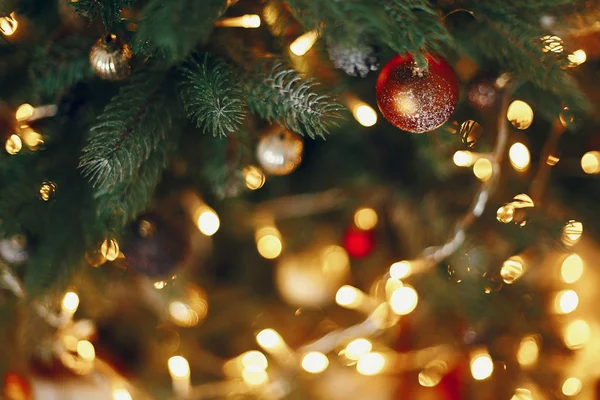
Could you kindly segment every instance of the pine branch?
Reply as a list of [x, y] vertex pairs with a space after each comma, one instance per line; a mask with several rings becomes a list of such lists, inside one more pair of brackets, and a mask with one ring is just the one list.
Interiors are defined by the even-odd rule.
[[150, 0], [142, 11], [142, 20], [137, 29], [133, 42], [135, 52], [141, 52], [176, 61], [182, 60], [200, 43], [205, 43], [213, 29], [215, 20], [225, 11], [225, 0], [180, 0], [176, 1]]
[[30, 66], [30, 73], [32, 77], [34, 88], [37, 92], [43, 95], [52, 96], [70, 87], [76, 83], [90, 78], [94, 75], [89, 63], [89, 59], [88, 54], [91, 43], [87, 40], [77, 37], [70, 37], [60, 42], [55, 44], [46, 51], [39, 49]]
[[195, 56], [190, 57], [181, 69], [182, 81], [179, 86], [180, 93], [188, 118], [206, 133], [210, 133], [214, 136], [225, 136], [229, 133], [238, 131], [245, 117], [245, 99], [238, 79], [230, 68], [223, 62], [206, 54], [201, 61]]
[[281, 61], [274, 59], [260, 63], [255, 72], [255, 76], [247, 78], [248, 82], [246, 86], [247, 99], [250, 110], [270, 122], [281, 123], [294, 132], [314, 138], [318, 136], [324, 137], [328, 133], [330, 128], [337, 125], [336, 120], [341, 118], [340, 111], [344, 108], [332, 99], [330, 95], [317, 93], [314, 89], [317, 84], [314, 80], [304, 79], [294, 70], [283, 65]]
[[81, 156], [80, 165], [83, 176], [87, 177], [94, 187], [101, 191], [113, 186], [133, 179], [142, 165], [150, 156], [152, 152], [162, 146], [172, 123], [172, 118], [169, 108], [170, 102], [165, 77], [151, 71], [142, 71], [133, 77], [129, 83], [121, 89], [120, 93], [112, 99], [98, 119], [95, 125], [91, 127], [88, 139]]
[[67, 2], [73, 7], [74, 10], [82, 16], [90, 20], [94, 20], [96, 17], [100, 16], [104, 25], [108, 31], [113, 31], [121, 19], [121, 13], [123, 9], [131, 7], [132, 3], [136, 0], [79, 0], [75, 2], [68, 0], [59, 0]]

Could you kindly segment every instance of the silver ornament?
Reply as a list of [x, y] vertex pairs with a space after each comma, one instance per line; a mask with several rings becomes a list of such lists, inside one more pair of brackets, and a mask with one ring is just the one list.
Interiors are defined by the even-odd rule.
[[276, 127], [270, 131], [260, 139], [257, 148], [257, 158], [261, 166], [267, 173], [275, 175], [285, 175], [290, 173], [298, 167], [302, 160], [303, 144], [302, 140], [295, 134], [281, 127]]
[[109, 34], [104, 38], [99, 39], [92, 48], [89, 55], [91, 66], [95, 73], [102, 79], [115, 81], [125, 79], [130, 73], [129, 61], [133, 54], [129, 46], [124, 42], [120, 40], [113, 34]]

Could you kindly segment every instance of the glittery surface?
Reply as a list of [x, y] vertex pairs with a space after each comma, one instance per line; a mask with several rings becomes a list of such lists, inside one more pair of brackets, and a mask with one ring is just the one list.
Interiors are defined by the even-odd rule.
[[302, 160], [303, 144], [302, 140], [296, 135], [289, 131], [279, 127], [275, 127], [262, 137], [259, 142], [257, 148], [257, 158], [261, 166], [267, 173], [275, 175], [285, 175], [295, 170]]
[[411, 56], [407, 54], [402, 56], [398, 55], [391, 59], [382, 70], [379, 76], [376, 87], [378, 105], [385, 118], [391, 123], [402, 130], [417, 133], [430, 131], [438, 127], [448, 120], [452, 114], [458, 101], [458, 80], [451, 66], [439, 56], [426, 55], [429, 68], [426, 72], [418, 70]]

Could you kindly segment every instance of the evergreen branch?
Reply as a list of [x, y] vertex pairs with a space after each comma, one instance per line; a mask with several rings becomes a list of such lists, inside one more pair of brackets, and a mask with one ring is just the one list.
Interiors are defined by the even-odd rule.
[[176, 1], [150, 0], [142, 11], [142, 19], [136, 31], [133, 42], [134, 52], [143, 52], [175, 61], [182, 60], [200, 43], [205, 43], [213, 29], [215, 20], [220, 17], [225, 10], [225, 0], [180, 0]]
[[238, 131], [245, 117], [245, 99], [239, 83], [233, 72], [224, 62], [205, 55], [201, 61], [195, 56], [190, 57], [181, 69], [182, 81], [179, 86], [180, 95], [186, 112], [189, 119], [195, 122], [196, 126], [203, 129], [204, 133], [210, 133], [214, 136], [225, 136], [229, 133]]
[[121, 13], [123, 9], [131, 7], [132, 3], [136, 0], [81, 0], [74, 2], [67, 0], [60, 0], [63, 1], [67, 1], [77, 13], [86, 18], [92, 20], [99, 16], [100, 16], [104, 25], [108, 31], [112, 31], [121, 19]]
[[165, 77], [150, 71], [143, 71], [133, 77], [110, 102], [98, 119], [95, 125], [91, 127], [89, 137], [81, 155], [80, 164], [83, 176], [87, 177], [94, 187], [101, 190], [133, 179], [140, 167], [150, 156], [151, 152], [161, 146], [172, 123], [165, 81]]
[[30, 66], [30, 72], [35, 90], [43, 95], [52, 96], [70, 87], [76, 83], [90, 78], [94, 75], [90, 66], [88, 54], [90, 45], [89, 40], [83, 40], [78, 37], [70, 37], [52, 46], [46, 51], [39, 49]]
[[285, 66], [279, 61], [275, 59], [261, 63], [255, 73], [260, 79], [249, 77], [246, 89], [248, 105], [251, 111], [270, 122], [281, 123], [294, 132], [314, 138], [318, 136], [324, 137], [328, 133], [330, 128], [337, 125], [336, 120], [341, 118], [340, 111], [344, 108], [332, 99], [330, 95], [317, 93], [314, 89], [317, 84], [313, 79], [304, 79], [294, 70]]

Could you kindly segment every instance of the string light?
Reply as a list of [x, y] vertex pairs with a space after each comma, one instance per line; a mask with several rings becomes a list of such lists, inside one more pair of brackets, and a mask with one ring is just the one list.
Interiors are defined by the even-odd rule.
[[468, 151], [459, 150], [454, 153], [453, 157], [453, 161], [456, 166], [461, 167], [469, 167], [473, 165], [476, 160], [475, 159], [472, 152]]
[[534, 115], [532, 108], [525, 102], [521, 100], [514, 100], [510, 105], [507, 111], [507, 118], [515, 128], [522, 130], [529, 128], [533, 121]]
[[581, 238], [583, 231], [583, 225], [581, 222], [573, 220], [569, 220], [565, 225], [562, 230], [562, 234], [561, 238], [562, 242], [565, 246], [572, 246], [579, 242]]
[[581, 167], [583, 171], [587, 174], [596, 174], [600, 173], [600, 152], [596, 151], [591, 151], [584, 154], [581, 159]]
[[340, 287], [336, 293], [335, 299], [337, 304], [344, 307], [351, 308], [355, 308], [363, 301], [362, 298], [364, 295], [361, 291], [356, 288], [349, 285], [345, 285]]
[[317, 351], [313, 351], [308, 353], [304, 355], [301, 361], [301, 365], [304, 370], [308, 372], [313, 374], [317, 374], [322, 372], [326, 370], [329, 364], [329, 361], [326, 355], [322, 353]]
[[573, 377], [569, 377], [571, 378], [566, 379], [563, 384], [562, 387], [562, 392], [565, 396], [569, 396], [569, 397], [577, 395], [581, 390], [582, 388], [582, 383], [580, 379]]
[[412, 312], [416, 308], [418, 301], [418, 296], [416, 291], [412, 287], [408, 286], [403, 286], [394, 291], [389, 301], [391, 309], [395, 313], [399, 315], [406, 315]]
[[488, 378], [492, 375], [494, 368], [493, 362], [489, 354], [486, 353], [482, 354], [478, 354], [471, 359], [470, 367], [472, 376], [476, 380], [484, 380]]
[[43, 140], [41, 135], [28, 126], [22, 126], [20, 129], [20, 136], [22, 140], [30, 149], [35, 150], [37, 146], [43, 143]]
[[525, 388], [517, 388], [514, 395], [512, 396], [510, 400], [533, 400], [533, 397], [531, 391]]
[[437, 386], [448, 371], [448, 366], [446, 362], [439, 360], [434, 360], [426, 365], [424, 369], [420, 372], [418, 376], [418, 380], [420, 385], [426, 387], [433, 387]]
[[521, 366], [526, 367], [532, 366], [537, 362], [539, 354], [539, 346], [538, 341], [536, 336], [531, 335], [523, 338], [520, 343], [517, 353], [517, 360]]
[[25, 103], [25, 104], [20, 105], [17, 109], [15, 113], [15, 117], [17, 121], [21, 121], [19, 122], [25, 121], [32, 117], [34, 114], [34, 107], [29, 104]]
[[577, 349], [582, 347], [586, 344], [589, 339], [591, 335], [591, 330], [587, 322], [583, 320], [575, 320], [566, 326], [564, 333], [564, 341], [567, 348], [572, 349]]
[[479, 180], [483, 181], [487, 181], [492, 176], [493, 172], [493, 166], [490, 160], [486, 158], [480, 158], [473, 164], [473, 173]]
[[21, 138], [17, 135], [13, 134], [6, 140], [5, 145], [5, 149], [8, 154], [13, 155], [18, 154], [22, 148], [22, 142]]
[[349, 343], [346, 347], [344, 353], [346, 358], [356, 361], [360, 359], [364, 355], [370, 353], [372, 349], [372, 344], [369, 340], [362, 338], [358, 338]]
[[530, 163], [530, 154], [528, 149], [523, 143], [517, 142], [510, 147], [509, 152], [509, 157], [511, 164], [515, 170], [520, 171], [525, 171], [528, 167]]
[[253, 190], [257, 190], [264, 186], [266, 179], [265, 175], [261, 169], [253, 165], [245, 167], [242, 171], [243, 176], [244, 174], [245, 180], [245, 184], [248, 189]]
[[207, 236], [211, 236], [215, 234], [218, 230], [220, 226], [220, 221], [218, 216], [216, 212], [211, 208], [205, 205], [200, 211], [197, 220], [197, 225], [200, 232]]
[[389, 271], [391, 278], [399, 280], [405, 278], [411, 274], [412, 270], [412, 266], [410, 262], [404, 260], [402, 261], [396, 262], [391, 265]]
[[244, 353], [241, 357], [241, 362], [244, 368], [251, 369], [266, 370], [268, 366], [268, 361], [264, 354], [259, 351], [254, 350]]
[[19, 25], [14, 12], [9, 15], [10, 16], [1, 17], [0, 20], [0, 33], [1, 33], [6, 36], [10, 36], [14, 34], [16, 31]]
[[169, 304], [168, 309], [171, 320], [178, 325], [184, 327], [190, 327], [194, 326], [198, 324], [200, 319], [198, 314], [188, 305], [180, 301], [174, 301]]
[[565, 258], [561, 266], [561, 277], [565, 283], [573, 283], [579, 280], [583, 274], [584, 268], [583, 260], [581, 258], [578, 254], [574, 253]]
[[267, 259], [274, 259], [278, 257], [281, 253], [283, 249], [283, 244], [281, 239], [281, 235], [278, 229], [273, 226], [267, 226], [257, 230], [255, 236], [257, 248], [258, 251], [261, 256]]
[[101, 245], [100, 250], [101, 254], [109, 261], [113, 261], [117, 259], [120, 251], [118, 243], [115, 239], [111, 238], [112, 239], [105, 239]]
[[358, 361], [356, 366], [357, 372], [363, 375], [370, 376], [376, 375], [382, 372], [386, 365], [386, 360], [383, 354], [376, 352], [371, 352], [360, 357]]
[[190, 367], [188, 362], [183, 356], [174, 356], [169, 359], [167, 364], [172, 380], [173, 390], [177, 397], [186, 398], [190, 395], [191, 383], [190, 378], [191, 374]]
[[374, 228], [377, 224], [378, 218], [377, 214], [375, 210], [371, 208], [365, 207], [366, 208], [361, 208], [356, 211], [354, 215], [354, 220], [355, 224], [359, 229], [364, 230], [370, 230]]
[[290, 46], [290, 50], [294, 55], [298, 56], [302, 56], [308, 52], [316, 42], [319, 35], [317, 30], [313, 30], [308, 32], [307, 32], [300, 36], [292, 42]]
[[79, 356], [83, 359], [87, 361], [93, 361], [95, 358], [95, 349], [92, 343], [86, 340], [80, 340], [77, 344], [77, 352]]
[[264, 329], [257, 334], [256, 339], [258, 344], [265, 349], [273, 349], [279, 347], [283, 344], [283, 339], [275, 330], [271, 329]]
[[500, 272], [502, 278], [505, 283], [510, 284], [514, 283], [518, 279], [522, 276], [525, 270], [524, 267], [524, 262], [522, 258], [518, 256], [512, 256], [504, 262]]
[[587, 55], [585, 51], [581, 49], [579, 49], [568, 55], [567, 57], [570, 62], [576, 66], [583, 64], [587, 59]]
[[360, 124], [365, 127], [370, 127], [375, 125], [378, 120], [378, 116], [374, 108], [367, 104], [361, 101], [356, 100], [351, 108], [353, 116], [356, 120]]
[[215, 22], [215, 26], [220, 27], [230, 27], [253, 28], [258, 28], [261, 24], [261, 20], [259, 15], [255, 14], [247, 14], [242, 16], [236, 17], [226, 18], [219, 20]]
[[123, 388], [119, 388], [114, 390], [113, 389], [112, 397], [113, 395], [113, 400], [132, 400], [131, 394], [125, 389]]
[[154, 282], [153, 286], [157, 289], [159, 290], [164, 288], [167, 284], [167, 282], [163, 280], [159, 281]]
[[54, 197], [56, 190], [56, 184], [52, 182], [44, 181], [40, 186], [39, 192], [40, 198], [40, 199], [44, 201], [48, 201], [53, 197]]
[[70, 291], [65, 294], [63, 298], [62, 305], [62, 309], [65, 311], [70, 313], [71, 315], [75, 313], [78, 308], [80, 300], [79, 301], [79, 296], [74, 292]]
[[573, 290], [564, 290], [556, 293], [554, 304], [555, 308], [555, 312], [562, 314], [567, 314], [573, 312], [577, 307], [579, 303], [579, 299], [577, 293]]
[[268, 375], [266, 371], [261, 369], [251, 369], [245, 368], [242, 372], [242, 378], [247, 385], [252, 386], [261, 386], [268, 382]]
[[562, 53], [563, 49], [563, 41], [560, 37], [553, 35], [546, 35], [540, 38], [543, 45], [542, 51], [545, 52]]

